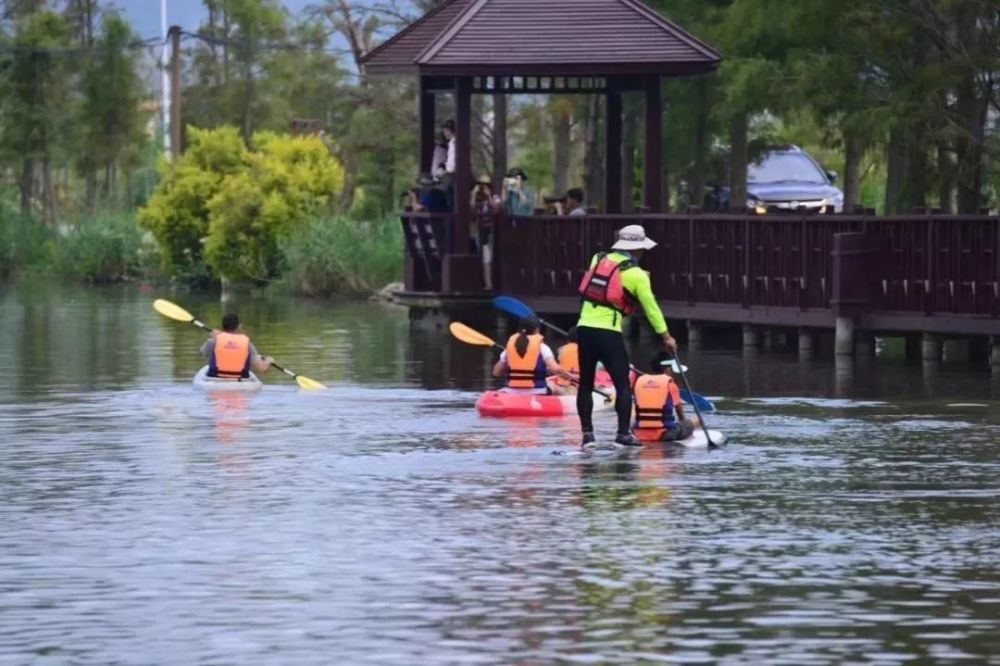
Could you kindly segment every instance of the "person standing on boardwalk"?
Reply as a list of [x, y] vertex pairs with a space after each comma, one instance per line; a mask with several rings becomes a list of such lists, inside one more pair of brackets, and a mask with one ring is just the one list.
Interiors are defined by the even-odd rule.
[[630, 380], [630, 361], [622, 331], [623, 319], [641, 307], [654, 330], [661, 337], [666, 350], [672, 353], [678, 349], [652, 291], [650, 277], [639, 265], [644, 252], [655, 247], [656, 243], [647, 237], [642, 225], [630, 225], [621, 229], [610, 253], [600, 253], [594, 256], [579, 288], [583, 301], [577, 327], [577, 340], [579, 348], [580, 380], [577, 398], [577, 408], [581, 424], [583, 448], [596, 448], [592, 419], [594, 382], [598, 362], [602, 363], [612, 378], [615, 388], [618, 423], [615, 445], [643, 446], [632, 433], [630, 426], [632, 403]]

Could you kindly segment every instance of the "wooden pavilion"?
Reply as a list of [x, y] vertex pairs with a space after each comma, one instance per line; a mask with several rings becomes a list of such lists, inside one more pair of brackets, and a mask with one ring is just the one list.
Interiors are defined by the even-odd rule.
[[[447, 0], [371, 52], [363, 61], [370, 75], [408, 74], [420, 77], [420, 169], [430, 171], [435, 137], [435, 94], [446, 93], [455, 95], [456, 151], [455, 192], [469, 192], [472, 186], [472, 94], [599, 94], [606, 97], [606, 213], [621, 213], [622, 187], [622, 93], [636, 91], [645, 92], [644, 207], [653, 214], [664, 210], [662, 155], [662, 78], [701, 74], [714, 70], [722, 59], [716, 50], [667, 20], [638, 0]], [[441, 253], [440, 292], [453, 294], [479, 291], [479, 258], [467, 253], [472, 212], [469, 196], [457, 196], [450, 238]]]

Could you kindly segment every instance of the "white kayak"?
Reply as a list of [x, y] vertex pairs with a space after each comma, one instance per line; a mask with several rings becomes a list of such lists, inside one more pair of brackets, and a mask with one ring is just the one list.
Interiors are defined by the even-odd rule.
[[208, 376], [209, 367], [204, 365], [194, 376], [192, 382], [195, 387], [207, 391], [248, 392], [255, 392], [260, 390], [263, 386], [262, 382], [251, 372], [249, 379], [227, 379], [213, 378]]

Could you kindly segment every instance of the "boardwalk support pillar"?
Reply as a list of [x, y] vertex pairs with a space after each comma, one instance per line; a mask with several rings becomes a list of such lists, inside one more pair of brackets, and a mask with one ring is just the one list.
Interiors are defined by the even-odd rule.
[[1000, 367], [1000, 336], [993, 336], [991, 340], [990, 361], [992, 366], [996, 367]]
[[943, 358], [943, 343], [939, 336], [931, 333], [924, 333], [921, 346], [923, 361], [935, 361], [940, 362]]
[[877, 249], [872, 239], [866, 233], [840, 233], [834, 235], [832, 256], [833, 262], [833, 289], [831, 303], [836, 318], [835, 331], [835, 354], [840, 355], [853, 355], [855, 351], [855, 329], [856, 321], [872, 309], [876, 284], [875, 276], [873, 272], [874, 258]]
[[762, 338], [761, 331], [753, 326], [746, 323], [743, 327], [743, 344], [744, 348], [759, 348], [762, 343]]
[[855, 328], [854, 321], [851, 317], [841, 316], [837, 316], [835, 324], [835, 354], [842, 356], [850, 356], [854, 354], [855, 350]]
[[703, 336], [702, 326], [697, 322], [693, 320], [689, 320], [687, 323], [688, 339], [688, 346], [693, 349], [700, 347]]

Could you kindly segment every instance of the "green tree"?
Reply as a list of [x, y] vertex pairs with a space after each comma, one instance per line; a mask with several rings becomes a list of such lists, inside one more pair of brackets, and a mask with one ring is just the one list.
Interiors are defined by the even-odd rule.
[[121, 170], [127, 174], [136, 166], [135, 161], [145, 140], [144, 125], [146, 118], [140, 107], [143, 91], [136, 69], [136, 60], [126, 47], [136, 39], [127, 23], [117, 14], [110, 13], [104, 16], [95, 51], [86, 64], [82, 78], [83, 101], [80, 110], [79, 124], [83, 133], [78, 164], [86, 180], [86, 207], [91, 210], [94, 200], [97, 171], [103, 171], [103, 196], [106, 201], [116, 199], [117, 174]]
[[43, 213], [47, 220], [54, 219], [53, 161], [60, 143], [71, 128], [72, 108], [71, 85], [72, 61], [65, 57], [65, 49], [69, 47], [71, 31], [66, 20], [52, 11], [40, 11], [26, 15], [18, 24], [12, 43], [14, 50], [0, 83], [0, 145], [6, 154], [20, 160], [21, 172], [19, 181], [22, 214], [31, 213], [36, 193], [36, 180], [41, 176], [41, 197]]

